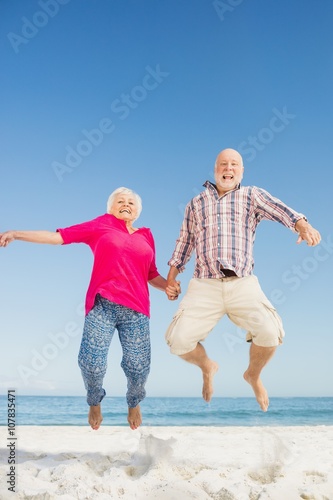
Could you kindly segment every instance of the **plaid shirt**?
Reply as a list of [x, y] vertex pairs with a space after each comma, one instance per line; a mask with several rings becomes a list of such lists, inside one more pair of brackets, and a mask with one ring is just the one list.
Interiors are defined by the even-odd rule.
[[173, 254], [168, 264], [177, 268], [179, 272], [183, 271], [194, 250], [196, 254], [194, 277], [199, 278], [221, 278], [220, 266], [232, 270], [240, 277], [251, 275], [254, 266], [253, 249], [256, 227], [262, 219], [278, 221], [290, 229], [295, 231], [295, 223], [305, 217], [287, 206], [281, 201], [262, 189], [254, 186], [240, 187], [220, 197], [214, 184], [206, 180], [204, 185], [206, 189], [196, 196], [187, 204], [183, 221]]

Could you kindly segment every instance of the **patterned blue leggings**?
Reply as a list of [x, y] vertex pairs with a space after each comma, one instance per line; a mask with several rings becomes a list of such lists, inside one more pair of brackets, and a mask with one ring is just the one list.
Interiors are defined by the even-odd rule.
[[150, 361], [151, 357], [150, 344], [149, 317], [126, 307], [109, 301], [98, 294], [93, 308], [88, 314], [85, 319], [83, 334], [78, 360], [87, 393], [87, 402], [90, 406], [100, 404], [106, 393], [102, 386], [107, 367], [107, 359], [109, 348], [115, 329], [117, 329], [123, 353], [121, 365], [127, 378], [127, 392], [126, 396], [128, 407], [135, 408], [146, 396], [145, 385], [150, 369]]

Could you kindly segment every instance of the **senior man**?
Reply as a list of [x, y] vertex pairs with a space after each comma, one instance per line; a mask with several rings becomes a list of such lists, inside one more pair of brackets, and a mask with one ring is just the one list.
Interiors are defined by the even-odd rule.
[[254, 264], [253, 247], [257, 225], [263, 219], [275, 221], [298, 233], [297, 244], [304, 240], [311, 246], [317, 245], [321, 239], [319, 232], [310, 225], [304, 215], [295, 211], [263, 189], [253, 186], [240, 186], [244, 170], [242, 157], [235, 149], [225, 149], [218, 154], [215, 164], [215, 185], [207, 180], [204, 185], [205, 190], [193, 198], [186, 206], [184, 218], [172, 257], [168, 263], [170, 267], [167, 279], [168, 286], [177, 287], [176, 277], [184, 268], [194, 251], [196, 255], [195, 270], [187, 291], [166, 333], [166, 340], [172, 353], [197, 366], [203, 371], [203, 398], [209, 403], [213, 393], [213, 378], [218, 369], [218, 364], [209, 358], [201, 342], [205, 339], [221, 318], [227, 314], [231, 321], [247, 332], [246, 341], [251, 342], [250, 349], [249, 365], [243, 376], [251, 386], [261, 409], [267, 411], [269, 404], [268, 394], [260, 378], [261, 371], [270, 360], [284, 337], [282, 321], [275, 309], [263, 292], [253, 271]]

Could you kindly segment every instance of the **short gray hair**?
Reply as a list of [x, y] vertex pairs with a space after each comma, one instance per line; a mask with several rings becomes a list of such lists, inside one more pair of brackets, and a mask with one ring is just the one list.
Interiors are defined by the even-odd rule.
[[110, 213], [111, 208], [114, 202], [116, 196], [120, 194], [125, 194], [132, 195], [135, 200], [137, 207], [137, 215], [136, 219], [139, 217], [142, 210], [142, 202], [141, 198], [137, 193], [130, 189], [125, 187], [119, 187], [111, 193], [107, 201], [107, 213]]

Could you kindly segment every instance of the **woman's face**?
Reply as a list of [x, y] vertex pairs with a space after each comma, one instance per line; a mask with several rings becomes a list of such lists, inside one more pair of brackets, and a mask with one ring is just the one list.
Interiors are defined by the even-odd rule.
[[117, 218], [123, 220], [127, 222], [133, 222], [137, 217], [138, 211], [136, 201], [132, 194], [120, 194], [122, 193], [116, 195], [113, 203], [111, 207], [110, 214], [114, 215]]

